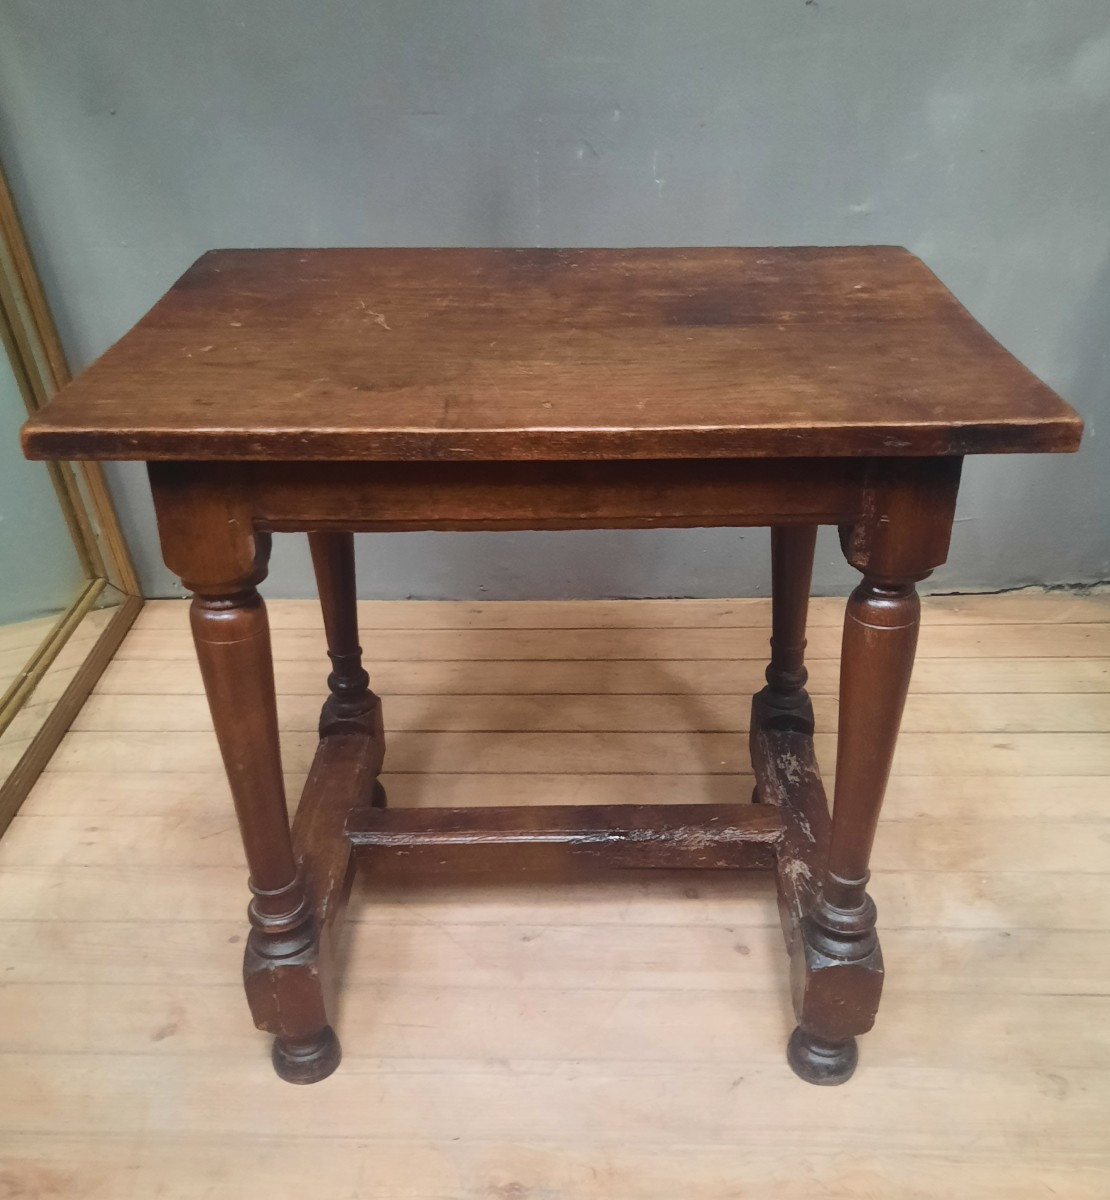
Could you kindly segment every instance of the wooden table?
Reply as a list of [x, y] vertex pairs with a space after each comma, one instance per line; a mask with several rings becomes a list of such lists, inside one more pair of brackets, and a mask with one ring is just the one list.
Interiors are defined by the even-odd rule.
[[[406, 854], [434, 866], [446, 852], [516, 859], [540, 851], [631, 866], [774, 870], [798, 1024], [787, 1046], [792, 1068], [811, 1083], [843, 1083], [855, 1070], [857, 1036], [872, 1027], [884, 973], [867, 884], [870, 853], [912, 668], [920, 618], [915, 585], [946, 559], [964, 454], [1075, 451], [1083, 428], [1075, 412], [992, 339], [919, 261], [898, 247], [650, 250], [217, 250], [202, 257], [139, 324], [25, 426], [24, 447], [32, 459], [137, 459], [148, 462], [165, 561], [191, 591], [195, 644], [241, 829], [253, 896], [243, 976], [255, 1024], [274, 1035], [274, 1065], [284, 1080], [312, 1083], [335, 1070], [341, 1053], [329, 1020], [334, 942], [355, 864], [386, 854]], [[379, 777], [385, 748], [381, 707], [359, 658], [353, 531], [764, 526], [772, 527], [773, 630], [766, 686], [754, 697], [749, 744], [758, 788], [751, 804], [388, 810]], [[321, 742], [290, 832], [282, 777], [268, 622], [259, 592], [274, 531], [309, 533], [332, 666], [320, 723]], [[817, 767], [804, 661], [805, 623], [816, 528], [837, 524], [845, 556], [864, 576], [847, 602], [833, 817]]]

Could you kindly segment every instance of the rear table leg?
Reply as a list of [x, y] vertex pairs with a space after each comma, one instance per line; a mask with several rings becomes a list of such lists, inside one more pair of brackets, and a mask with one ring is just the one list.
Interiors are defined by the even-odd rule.
[[[817, 525], [773, 526], [771, 532], [772, 567], [772, 619], [771, 660], [765, 672], [766, 685], [754, 698], [752, 714], [753, 728], [791, 730], [812, 735], [814, 727], [812, 707], [805, 685], [808, 677], [804, 664], [805, 632], [817, 529]], [[757, 785], [752, 794], [752, 803], [764, 802]]]
[[772, 621], [771, 660], [766, 672], [767, 685], [759, 696], [764, 728], [788, 729], [812, 735], [814, 727], [812, 708], [805, 686], [808, 676], [804, 663], [806, 623], [817, 529], [816, 525], [774, 526], [771, 531], [772, 557]]
[[369, 689], [369, 676], [362, 666], [358, 632], [357, 601], [353, 533], [328, 532], [309, 532], [308, 537], [318, 588], [332, 669], [327, 681], [331, 694], [324, 704], [320, 720], [320, 736], [346, 729], [372, 732], [372, 725], [376, 715], [380, 730], [380, 699]]

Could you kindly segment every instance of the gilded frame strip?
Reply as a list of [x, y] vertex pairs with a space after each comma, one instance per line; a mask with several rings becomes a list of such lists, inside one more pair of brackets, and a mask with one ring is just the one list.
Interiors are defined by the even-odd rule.
[[[110, 590], [120, 601], [76, 671], [6, 778], [0, 779], [0, 834], [6, 829], [144, 603], [138, 581], [99, 463], [46, 463], [87, 581], [36, 649], [15, 681], [0, 697], [0, 735], [29, 701], [71, 636]], [[0, 335], [28, 411], [39, 409], [70, 377], [67, 362], [24, 236], [7, 182], [0, 170]]]

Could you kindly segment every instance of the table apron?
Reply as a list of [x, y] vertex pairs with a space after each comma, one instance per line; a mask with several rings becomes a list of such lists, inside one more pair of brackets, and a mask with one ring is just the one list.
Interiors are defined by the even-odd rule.
[[664, 460], [603, 462], [331, 463], [292, 462], [188, 465], [237, 492], [245, 502], [257, 528], [283, 532], [334, 528], [355, 531], [533, 529], [742, 526], [796, 523], [851, 523], [863, 513], [870, 459]]

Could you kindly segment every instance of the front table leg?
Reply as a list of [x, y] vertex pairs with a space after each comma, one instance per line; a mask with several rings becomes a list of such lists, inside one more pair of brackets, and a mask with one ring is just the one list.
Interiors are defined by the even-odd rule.
[[252, 581], [243, 580], [236, 592], [196, 593], [191, 606], [192, 630], [205, 687], [240, 826], [253, 896], [248, 911], [251, 927], [244, 962], [244, 978], [248, 1001], [257, 1027], [275, 1035], [272, 1060], [280, 1077], [295, 1083], [313, 1082], [333, 1072], [340, 1059], [338, 1042], [325, 1014], [318, 963], [317, 931], [293, 853], [282, 773], [269, 629], [265, 606]]
[[269, 534], [255, 530], [249, 506], [249, 475], [241, 468], [215, 469], [204, 463], [149, 463], [149, 471], [165, 562], [194, 594], [191, 609], [192, 631], [207, 696], [240, 827], [253, 895], [248, 911], [251, 927], [244, 959], [244, 983], [255, 1025], [274, 1035], [273, 1062], [280, 1077], [306, 1084], [326, 1077], [339, 1064], [339, 1045], [326, 1016], [320, 972], [319, 931], [294, 856], [283, 782], [269, 628], [265, 607], [256, 587], [265, 576], [270, 547]]
[[873, 1023], [882, 987], [883, 965], [875, 929], [876, 907], [866, 891], [869, 874], [868, 865], [909, 685], [919, 626], [920, 604], [913, 582], [884, 582], [868, 577], [855, 589], [848, 602], [843, 636], [836, 778], [828, 863], [823, 883], [803, 926], [808, 974], [802, 1020], [789, 1041], [788, 1058], [796, 1073], [813, 1083], [841, 1083], [853, 1074], [857, 1059], [856, 1034], [866, 1032]]
[[827, 862], [819, 886], [801, 925], [801, 952], [792, 959], [794, 1000], [798, 1024], [788, 1043], [788, 1060], [797, 1074], [813, 1084], [839, 1084], [851, 1077], [857, 1062], [856, 1035], [868, 1032], [874, 1022], [883, 983], [883, 963], [876, 933], [876, 907], [867, 892], [869, 862], [909, 686], [920, 624], [920, 602], [915, 588], [947, 555], [960, 463], [927, 461], [899, 466], [873, 492], [870, 519], [843, 531], [846, 556], [864, 575], [847, 603], [842, 646], [838, 740], [834, 798]]

